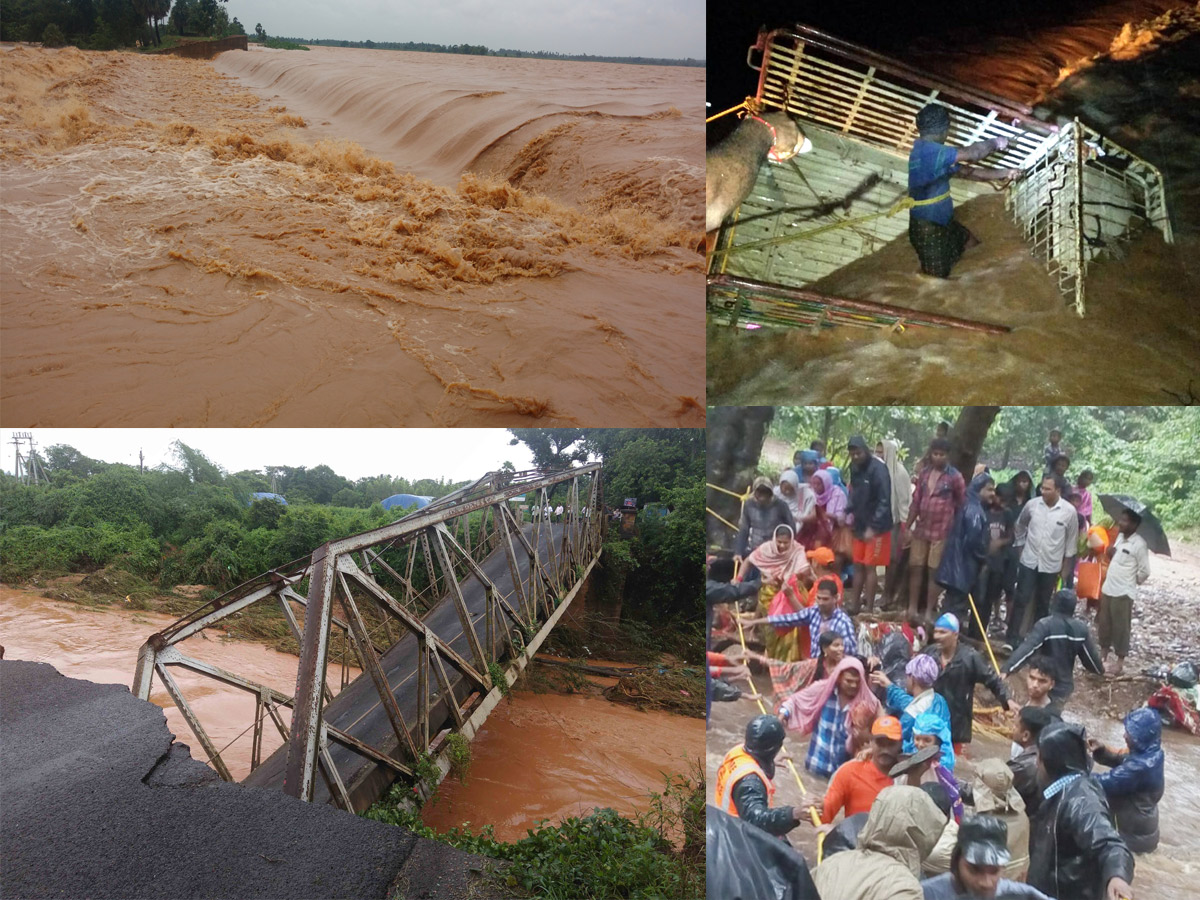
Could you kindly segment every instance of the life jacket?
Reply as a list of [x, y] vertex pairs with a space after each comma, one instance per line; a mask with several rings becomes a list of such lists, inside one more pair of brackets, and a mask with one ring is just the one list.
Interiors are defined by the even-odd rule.
[[734, 817], [738, 817], [738, 813], [732, 799], [732, 792], [737, 783], [745, 776], [753, 774], [761, 778], [765, 785], [768, 793], [768, 807], [773, 806], [774, 786], [757, 761], [744, 750], [744, 745], [738, 745], [727, 753], [717, 772], [716, 781], [715, 803], [718, 808]]

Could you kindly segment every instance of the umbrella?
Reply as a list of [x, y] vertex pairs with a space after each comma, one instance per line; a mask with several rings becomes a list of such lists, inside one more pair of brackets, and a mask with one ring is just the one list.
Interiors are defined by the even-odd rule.
[[1160, 523], [1141, 501], [1126, 495], [1109, 495], [1103, 494], [1098, 497], [1105, 512], [1116, 520], [1122, 510], [1127, 509], [1137, 514], [1142, 520], [1136, 532], [1146, 541], [1148, 549], [1159, 554], [1170, 556], [1171, 554], [1167, 538]]

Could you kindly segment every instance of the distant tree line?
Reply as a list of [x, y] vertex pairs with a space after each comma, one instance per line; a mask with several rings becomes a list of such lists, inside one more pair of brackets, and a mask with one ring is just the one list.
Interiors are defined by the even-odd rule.
[[587, 54], [566, 54], [549, 51], [527, 51], [507, 49], [491, 49], [485, 46], [468, 44], [446, 45], [424, 42], [354, 41], [327, 39], [307, 39], [291, 37], [280, 39], [303, 44], [355, 48], [444, 53], [483, 56], [549, 59], [558, 60], [665, 66], [705, 67], [705, 60], [606, 56], [598, 56]]
[[230, 18], [225, 7], [227, 0], [134, 0], [0, 0], [0, 40], [41, 42], [47, 46], [73, 45], [85, 49], [103, 50], [161, 44], [162, 36], [219, 37], [246, 33], [238, 18]]

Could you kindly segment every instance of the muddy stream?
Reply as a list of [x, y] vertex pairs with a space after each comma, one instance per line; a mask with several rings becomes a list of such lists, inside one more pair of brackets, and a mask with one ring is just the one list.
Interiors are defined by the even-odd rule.
[[[626, 815], [647, 810], [648, 793], [664, 788], [663, 773], [689, 773], [705, 752], [702, 720], [655, 712], [643, 712], [593, 696], [515, 691], [511, 698], [500, 703], [472, 744], [472, 763], [464, 781], [446, 780], [435, 804], [426, 808], [425, 821], [440, 830], [469, 822], [475, 831], [490, 823], [501, 840], [517, 840], [540, 819], [556, 822], [607, 805]], [[0, 585], [0, 640], [6, 658], [50, 663], [66, 676], [101, 683], [131, 684], [139, 648], [148, 635], [175, 621], [171, 616], [116, 608], [92, 608], [44, 598], [33, 590]], [[248, 694], [173, 666], [172, 674], [236, 779], [250, 771], [254, 699]], [[290, 695], [294, 689], [297, 658], [252, 642], [230, 638], [217, 630], [191, 637], [179, 647], [187, 655], [252, 678]], [[157, 676], [149, 699], [164, 709], [170, 731], [191, 748], [193, 757], [206, 762], [206, 754]], [[277, 731], [264, 729], [264, 758], [282, 743]], [[339, 688], [340, 667], [329, 670], [334, 690]], [[283, 709], [283, 721], [290, 722], [289, 710]]]
[[[1163, 731], [1166, 790], [1159, 807], [1161, 840], [1155, 853], [1135, 855], [1134, 893], [1137, 900], [1188, 900], [1197, 896], [1200, 860], [1200, 739], [1173, 727]], [[1131, 674], [1164, 660], [1171, 664], [1192, 654], [1200, 643], [1200, 546], [1179, 543], [1172, 539], [1174, 558], [1151, 556], [1152, 577], [1143, 588], [1134, 612], [1133, 639], [1125, 673]], [[1065, 720], [1082, 723], [1090, 735], [1115, 748], [1123, 746], [1122, 716], [1143, 703], [1153, 687], [1149, 681], [1112, 682], [1076, 669], [1076, 689], [1064, 712]], [[745, 724], [759, 711], [752, 702], [714, 703], [707, 748], [708, 802], [712, 803], [715, 774], [725, 752], [743, 739]], [[785, 746], [789, 747], [810, 800], [806, 801], [791, 774], [781, 765], [775, 778], [777, 805], [805, 805], [825, 793], [826, 783], [802, 768], [809, 738], [790, 738]], [[955, 773], [961, 780], [985, 757], [1009, 757], [1009, 741], [978, 732]], [[806, 823], [789, 833], [789, 839], [812, 865], [816, 858], [816, 831]], [[1023, 672], [1018, 672], [1010, 683], [1019, 701], [1026, 697]], [[995, 701], [985, 687], [977, 691], [977, 705], [991, 706]], [[770, 696], [769, 677], [756, 679], [765, 696]]]

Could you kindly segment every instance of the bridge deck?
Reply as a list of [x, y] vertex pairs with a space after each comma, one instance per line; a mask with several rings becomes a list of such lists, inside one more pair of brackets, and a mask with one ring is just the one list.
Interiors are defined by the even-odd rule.
[[[323, 708], [325, 722], [374, 747], [393, 755], [398, 742], [371, 678], [363, 672]], [[415, 732], [417, 721], [417, 680], [418, 646], [415, 636], [406, 631], [401, 639], [383, 654], [380, 661], [408, 729]], [[381, 766], [331, 739], [328, 750], [357, 809], [365, 809], [392, 778]], [[422, 619], [438, 636], [473, 665], [477, 665], [460, 622], [452, 595], [448, 594]], [[459, 581], [472, 626], [487, 654], [484, 624], [486, 593], [484, 586], [473, 574]], [[288, 749], [285, 743], [243, 780], [244, 784], [282, 790]], [[506, 553], [501, 545], [479, 565], [503, 598], [515, 593]], [[440, 700], [430, 711], [430, 736], [436, 734], [450, 719], [451, 713], [441, 697], [438, 682], [431, 674], [429, 680], [430, 697]], [[542, 539], [541, 560], [545, 568], [559, 552], [564, 525], [549, 524], [553, 540]], [[444, 666], [452, 689], [460, 705], [470, 692], [470, 683], [449, 663]], [[519, 575], [523, 582], [528, 578], [529, 558], [514, 538]], [[331, 796], [323, 778], [318, 775], [314, 787], [313, 802], [328, 803]], [[533, 525], [525, 525], [522, 530], [531, 537]], [[501, 643], [497, 633], [492, 657]], [[498, 628], [506, 625], [508, 619], [498, 620]], [[396, 758], [407, 759], [406, 753]]]

